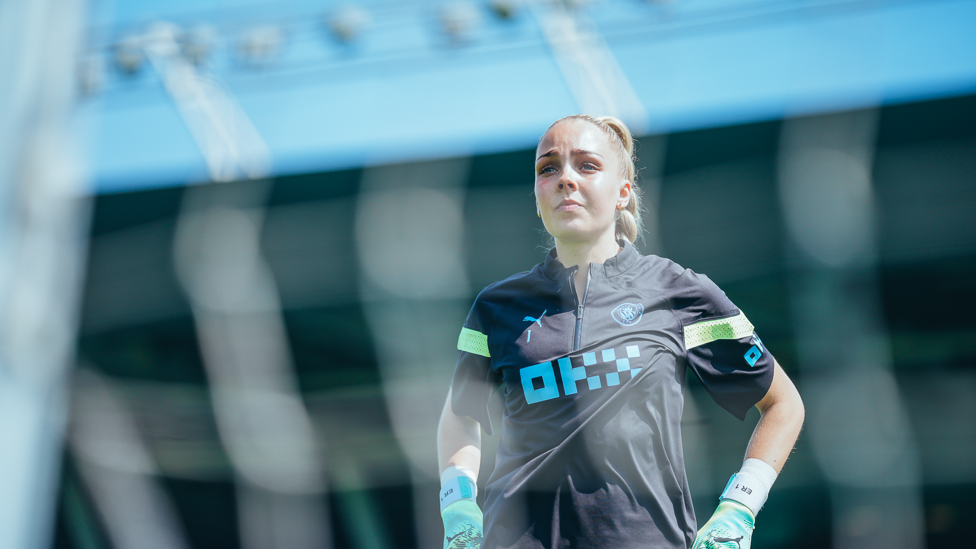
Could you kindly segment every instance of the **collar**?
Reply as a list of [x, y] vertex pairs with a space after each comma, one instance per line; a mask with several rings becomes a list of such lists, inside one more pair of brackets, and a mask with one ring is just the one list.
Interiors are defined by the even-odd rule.
[[[629, 270], [638, 261], [640, 254], [629, 241], [622, 239], [617, 242], [621, 246], [621, 250], [614, 256], [603, 263], [604, 271], [608, 278], [621, 274]], [[556, 259], [556, 248], [554, 247], [549, 251], [543, 264], [543, 271], [547, 278], [554, 280], [560, 280], [569, 275], [572, 269], [568, 269]]]
[[637, 262], [641, 256], [640, 254], [629, 241], [622, 239], [618, 241], [622, 248], [620, 252], [606, 261], [603, 265], [608, 278], [619, 275], [631, 269]]

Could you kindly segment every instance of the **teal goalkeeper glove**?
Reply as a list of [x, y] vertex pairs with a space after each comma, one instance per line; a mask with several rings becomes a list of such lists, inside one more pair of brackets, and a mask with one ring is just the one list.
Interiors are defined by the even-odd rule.
[[481, 549], [483, 538], [483, 513], [476, 503], [477, 487], [475, 483], [476, 474], [468, 468], [451, 466], [441, 474], [441, 509], [445, 532], [444, 549]]
[[755, 515], [760, 511], [777, 476], [775, 469], [760, 459], [749, 458], [744, 461], [741, 470], [731, 477], [721, 496], [719, 505], [712, 517], [699, 531], [692, 549], [749, 549], [755, 522]]
[[447, 506], [442, 512], [445, 531], [444, 549], [481, 549], [483, 538], [483, 513], [475, 502], [466, 500], [459, 500]]
[[699, 531], [692, 549], [750, 549], [752, 533], [754, 528], [755, 517], [748, 507], [732, 500], [722, 500], [711, 518]]

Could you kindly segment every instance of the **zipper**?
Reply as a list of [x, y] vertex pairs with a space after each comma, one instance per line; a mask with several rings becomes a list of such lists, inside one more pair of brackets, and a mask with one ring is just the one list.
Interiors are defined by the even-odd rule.
[[581, 347], [581, 335], [585, 300], [588, 292], [588, 287], [590, 279], [590, 274], [588, 270], [586, 283], [582, 300], [579, 299], [575, 286], [575, 282], [574, 278], [578, 267], [569, 274], [569, 282], [573, 296], [577, 306], [577, 317], [574, 336], [574, 342], [573, 351], [578, 351]]

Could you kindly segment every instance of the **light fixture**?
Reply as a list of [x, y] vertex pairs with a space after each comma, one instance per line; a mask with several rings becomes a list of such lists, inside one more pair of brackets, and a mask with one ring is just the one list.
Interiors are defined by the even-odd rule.
[[562, 0], [562, 4], [570, 11], [581, 9], [585, 7], [592, 2], [589, 0]]
[[520, 3], [516, 0], [490, 0], [489, 7], [491, 11], [498, 19], [505, 20], [511, 20], [516, 16], [520, 8]]
[[104, 84], [105, 74], [105, 60], [102, 55], [90, 54], [80, 58], [77, 67], [77, 74], [79, 89], [83, 96], [90, 96], [101, 90]]
[[216, 46], [218, 35], [216, 30], [213, 26], [205, 24], [200, 24], [183, 33], [180, 40], [183, 54], [186, 59], [195, 65], [199, 66], [205, 64], [212, 54]]
[[357, 5], [347, 4], [336, 9], [327, 20], [327, 25], [332, 35], [341, 42], [349, 42], [358, 37], [372, 22], [370, 15], [366, 10]]
[[451, 38], [457, 41], [461, 41], [469, 39], [472, 28], [477, 25], [480, 19], [480, 12], [477, 6], [468, 1], [459, 1], [447, 5], [442, 8], [440, 15], [440, 20], [442, 28]]
[[242, 59], [249, 64], [256, 66], [266, 65], [279, 53], [283, 40], [283, 31], [276, 25], [267, 24], [251, 27], [244, 31], [240, 41], [239, 48]]
[[122, 72], [128, 75], [133, 75], [139, 72], [145, 62], [145, 58], [142, 48], [142, 43], [138, 36], [131, 35], [123, 37], [116, 42], [113, 47], [114, 59], [116, 67]]

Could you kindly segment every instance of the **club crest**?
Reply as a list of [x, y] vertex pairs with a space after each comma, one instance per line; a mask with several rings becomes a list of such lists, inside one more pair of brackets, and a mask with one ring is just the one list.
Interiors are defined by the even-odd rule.
[[643, 304], [624, 303], [619, 305], [612, 311], [611, 315], [615, 321], [624, 326], [630, 326], [639, 322], [642, 317], [643, 311]]

